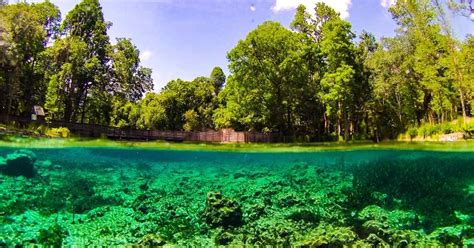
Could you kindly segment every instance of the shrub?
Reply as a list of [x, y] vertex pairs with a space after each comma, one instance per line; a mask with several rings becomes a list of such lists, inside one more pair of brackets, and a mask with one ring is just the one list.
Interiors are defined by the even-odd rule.
[[416, 128], [411, 128], [408, 130], [408, 134], [410, 137], [410, 139], [412, 139], [418, 136], [418, 129]]
[[430, 136], [430, 134], [427, 126], [426, 125], [422, 125], [419, 129], [419, 134], [422, 135], [425, 139], [425, 137]]
[[443, 123], [441, 124], [440, 125], [440, 129], [443, 134], [449, 134], [454, 132], [455, 131], [455, 127], [449, 123]]
[[44, 125], [41, 125], [36, 128], [36, 132], [40, 134], [46, 134], [47, 130], [48, 132], [48, 127]]
[[53, 128], [47, 131], [46, 132], [45, 134], [50, 137], [57, 138], [66, 138], [70, 137], [70, 131], [68, 128], [62, 127], [58, 127], [60, 128]]
[[462, 126], [462, 131], [470, 137], [474, 136], [474, 123], [467, 123]]

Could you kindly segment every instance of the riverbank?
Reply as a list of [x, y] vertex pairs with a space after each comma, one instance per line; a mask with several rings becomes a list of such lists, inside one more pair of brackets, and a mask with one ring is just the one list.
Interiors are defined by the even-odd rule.
[[461, 152], [474, 152], [474, 140], [461, 140], [453, 142], [421, 142], [415, 141], [411, 142], [407, 141], [386, 141], [379, 143], [375, 143], [368, 141], [342, 142], [295, 143], [271, 143], [245, 144], [233, 143], [229, 144], [213, 143], [192, 143], [186, 142], [180, 143], [176, 143], [161, 141], [117, 141], [105, 139], [63, 138], [53, 138], [24, 136], [0, 135], [0, 147], [33, 148], [61, 148], [65, 147], [118, 148], [135, 148], [146, 149], [169, 150], [229, 151], [238, 152], [307, 152], [330, 151], [369, 150], [379, 149], [382, 150], [417, 150], [438, 151]]

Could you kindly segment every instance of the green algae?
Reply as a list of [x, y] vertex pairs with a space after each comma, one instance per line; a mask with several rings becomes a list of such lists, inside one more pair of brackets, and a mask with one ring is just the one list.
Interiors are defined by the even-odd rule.
[[[238, 152], [153, 149], [73, 147], [43, 149], [30, 147], [28, 154], [34, 154], [36, 175], [32, 178], [0, 174], [0, 245], [7, 246], [23, 245], [64, 246], [182, 246], [203, 247], [226, 246], [298, 246], [302, 247], [381, 246], [470, 246], [474, 237], [474, 153], [470, 152], [377, 149], [347, 150], [332, 150], [313, 152]], [[4, 147], [0, 148], [0, 159], [17, 154], [18, 147]]]

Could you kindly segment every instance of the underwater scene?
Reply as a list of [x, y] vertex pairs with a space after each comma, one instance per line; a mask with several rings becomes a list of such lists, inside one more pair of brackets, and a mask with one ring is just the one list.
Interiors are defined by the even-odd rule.
[[36, 245], [40, 247], [116, 246], [169, 247], [213, 247], [217, 246], [250, 247], [274, 246], [283, 247], [331, 247], [354, 246], [358, 247], [455, 246], [474, 247], [474, 152], [448, 152], [389, 150], [334, 151], [287, 153], [228, 152], [156, 150], [152, 149], [77, 148], [39, 149], [0, 148], [0, 247], [16, 247]]

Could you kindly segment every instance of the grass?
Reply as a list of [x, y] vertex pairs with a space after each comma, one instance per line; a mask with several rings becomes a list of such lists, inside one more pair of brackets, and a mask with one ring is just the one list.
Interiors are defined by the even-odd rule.
[[351, 150], [372, 150], [376, 149], [385, 150], [419, 150], [442, 151], [474, 152], [474, 140], [451, 142], [416, 142], [388, 141], [380, 143], [366, 142], [331, 142], [309, 143], [279, 143], [265, 144], [261, 143], [257, 144], [230, 144], [208, 143], [192, 143], [188, 142], [178, 143], [172, 143], [161, 141], [116, 141], [104, 139], [63, 138], [39, 138], [23, 136], [5, 136], [0, 136], [0, 147], [35, 148], [54, 148], [77, 147], [106, 148], [131, 148], [148, 149], [171, 150], [225, 151], [240, 152], [307, 152], [330, 151], [340, 150], [344, 151]]

